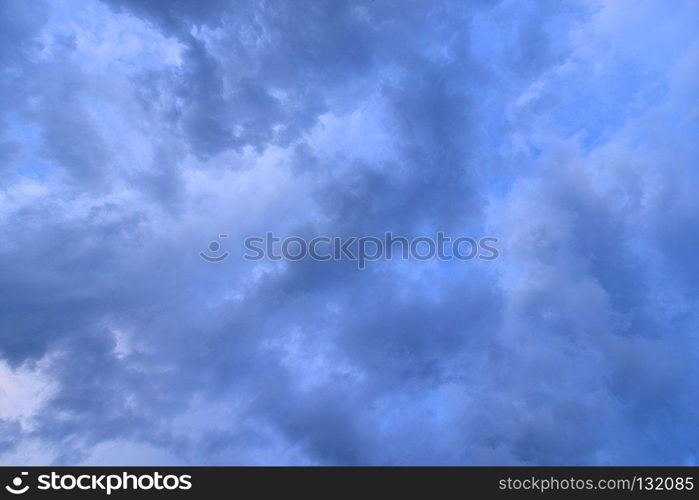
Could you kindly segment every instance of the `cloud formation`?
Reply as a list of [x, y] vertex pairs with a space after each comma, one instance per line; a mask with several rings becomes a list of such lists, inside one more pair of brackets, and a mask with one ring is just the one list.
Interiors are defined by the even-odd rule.
[[[18, 464], [696, 464], [699, 439], [697, 332], [697, 184], [698, 72], [697, 5], [686, 0], [670, 11], [658, 2], [321, 2], [66, 1], [38, 8], [16, 0], [0, 4], [0, 172], [0, 315], [0, 462]], [[281, 235], [464, 234], [492, 234], [500, 240], [500, 258], [495, 262], [377, 261], [361, 272], [349, 262], [250, 262], [242, 259], [242, 237], [271, 231]], [[197, 253], [222, 232], [232, 257], [217, 266], [202, 262]]]

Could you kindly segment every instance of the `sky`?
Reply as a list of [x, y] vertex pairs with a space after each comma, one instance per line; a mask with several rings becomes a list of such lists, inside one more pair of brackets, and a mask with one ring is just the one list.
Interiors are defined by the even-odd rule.
[[[699, 3], [690, 0], [392, 1], [269, 1], [3, 0], [0, 13], [0, 464], [26, 465], [384, 465], [388, 464], [543, 465], [699, 465], [699, 31]], [[500, 256], [493, 261], [377, 260], [362, 270], [350, 262], [243, 260], [243, 238], [270, 232], [280, 235], [435, 235], [496, 236]], [[215, 265], [199, 258], [213, 239], [231, 256]]]

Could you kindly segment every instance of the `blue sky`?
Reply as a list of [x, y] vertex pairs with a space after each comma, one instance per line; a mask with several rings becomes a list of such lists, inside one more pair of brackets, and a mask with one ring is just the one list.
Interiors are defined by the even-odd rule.
[[[110, 0], [41, 2], [0, 1], [0, 464], [698, 464], [699, 443], [699, 154], [699, 3], [688, 1], [263, 2]], [[376, 261], [362, 272], [349, 262], [250, 262], [241, 258], [243, 237], [269, 231], [282, 235], [485, 234], [499, 238], [500, 257], [494, 262]], [[214, 266], [197, 254], [222, 232], [231, 257]]]

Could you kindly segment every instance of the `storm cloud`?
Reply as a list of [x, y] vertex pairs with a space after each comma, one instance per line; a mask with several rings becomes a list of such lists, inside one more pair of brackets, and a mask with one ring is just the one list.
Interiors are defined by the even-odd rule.
[[[18, 464], [697, 464], [699, 405], [698, 307], [699, 265], [697, 148], [699, 69], [696, 3], [572, 1], [366, 2], [93, 1], [17, 2], [0, 3], [0, 318], [0, 462]], [[250, 262], [243, 259], [243, 237], [271, 231], [281, 235], [437, 234], [497, 236], [500, 256], [496, 261], [378, 260], [362, 271], [349, 261]], [[197, 255], [222, 233], [230, 258], [214, 266]]]

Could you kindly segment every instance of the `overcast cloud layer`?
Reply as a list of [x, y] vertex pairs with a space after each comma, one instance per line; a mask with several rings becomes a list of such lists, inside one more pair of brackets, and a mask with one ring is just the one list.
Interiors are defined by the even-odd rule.
[[[0, 1], [0, 464], [699, 464], [699, 60], [699, 3], [691, 1], [365, 1], [70, 1]], [[499, 239], [500, 259], [491, 262], [377, 261], [360, 272], [352, 262], [250, 262], [242, 259], [242, 238], [273, 231], [281, 235], [379, 235], [386, 231], [404, 234], [494, 235]], [[221, 232], [231, 235], [223, 244], [232, 257], [214, 266], [197, 255]]]

